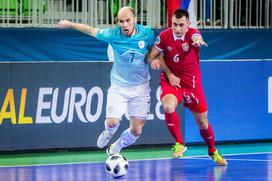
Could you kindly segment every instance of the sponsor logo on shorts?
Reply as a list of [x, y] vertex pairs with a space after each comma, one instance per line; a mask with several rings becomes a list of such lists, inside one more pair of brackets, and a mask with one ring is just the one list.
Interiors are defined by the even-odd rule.
[[111, 106], [110, 105], [107, 109], [107, 110], [108, 113], [112, 113], [113, 111], [113, 107]]

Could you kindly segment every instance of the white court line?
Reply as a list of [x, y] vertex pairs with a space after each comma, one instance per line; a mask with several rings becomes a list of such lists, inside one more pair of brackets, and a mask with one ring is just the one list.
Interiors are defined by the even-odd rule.
[[235, 155], [233, 156], [238, 155], [253, 155], [258, 154], [256, 155], [261, 154], [272, 154], [272, 152], [256, 152], [252, 153], [243, 153], [229, 154], [223, 154], [221, 155], [228, 156], [232, 156]]
[[[229, 156], [244, 155], [254, 155], [258, 154], [256, 155], [263, 154], [272, 154], [272, 152], [254, 152], [252, 153], [241, 153], [227, 154], [221, 154], [224, 156]], [[181, 157], [184, 158], [188, 158], [201, 157], [205, 157], [209, 155], [197, 155], [195, 156], [191, 156]]]
[[[272, 162], [272, 160], [268, 160], [254, 159], [240, 159], [226, 158], [227, 161], [231, 160], [232, 161], [242, 161], [257, 162]], [[212, 160], [209, 158], [188, 158], [185, 157], [181, 159], [185, 159], [200, 160]]]
[[[93, 162], [82, 162], [64, 163], [60, 163], [48, 164], [44, 164], [26, 165], [8, 166], [0, 166], [0, 168], [9, 168], [26, 167], [33, 167], [50, 166], [68, 165], [89, 164], [98, 164], [106, 162], [104, 161], [95, 161]], [[197, 159], [210, 160], [210, 158], [206, 155], [197, 155], [195, 156], [187, 156], [179, 158], [176, 159]], [[257, 153], [246, 153], [228, 154], [221, 154], [224, 156], [249, 155], [268, 154], [272, 154], [272, 152], [259, 152]], [[160, 160], [169, 160], [173, 159], [172, 157], [169, 157], [165, 158], [159, 158], [147, 159], [129, 160], [129, 162], [143, 161]], [[255, 160], [253, 159], [239, 159], [242, 160]], [[226, 159], [229, 160], [240, 160], [238, 159]], [[268, 160], [268, 161], [272, 161], [272, 160]]]

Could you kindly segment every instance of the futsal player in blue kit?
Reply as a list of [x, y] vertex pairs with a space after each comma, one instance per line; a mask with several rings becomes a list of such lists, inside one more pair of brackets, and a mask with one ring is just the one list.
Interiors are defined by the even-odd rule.
[[145, 57], [148, 51], [152, 46], [154, 39], [154, 34], [151, 28], [146, 26], [138, 25], [134, 9], [130, 7], [122, 7], [118, 13], [118, 23], [114, 28], [101, 29], [86, 25], [63, 20], [58, 23], [59, 28], [71, 28], [77, 30], [95, 37], [99, 40], [105, 41], [113, 47], [114, 55], [114, 61], [110, 75], [111, 83], [109, 90], [108, 88], [106, 111], [105, 129], [98, 138], [97, 143], [98, 148], [102, 148], [106, 147], [118, 128], [122, 117], [126, 111], [128, 112], [130, 124], [129, 128], [123, 131], [119, 139], [108, 147], [107, 151], [107, 155], [118, 154], [121, 150], [123, 148], [133, 144], [141, 134], [144, 125], [150, 109], [150, 88], [149, 81], [150, 77], [147, 64], [145, 61]]

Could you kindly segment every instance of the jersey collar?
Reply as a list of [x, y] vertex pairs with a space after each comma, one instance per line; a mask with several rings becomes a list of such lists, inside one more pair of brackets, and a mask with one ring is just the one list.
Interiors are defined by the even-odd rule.
[[188, 29], [183, 36], [179, 38], [174, 34], [173, 29], [172, 31], [173, 37], [176, 42], [176, 40], [180, 40], [184, 41], [185, 35], [189, 29]]
[[181, 37], [180, 38], [175, 35], [173, 31], [173, 37], [176, 42], [176, 40], [180, 40], [184, 41], [185, 35], [186, 33]]

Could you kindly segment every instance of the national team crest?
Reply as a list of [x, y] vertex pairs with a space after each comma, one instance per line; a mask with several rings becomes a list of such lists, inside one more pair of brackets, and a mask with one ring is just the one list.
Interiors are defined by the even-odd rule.
[[140, 49], [143, 49], [145, 46], [145, 42], [141, 40], [141, 41], [138, 42], [138, 45]]
[[186, 41], [185, 43], [182, 43], [182, 47], [183, 51], [188, 52], [189, 50], [189, 45]]

